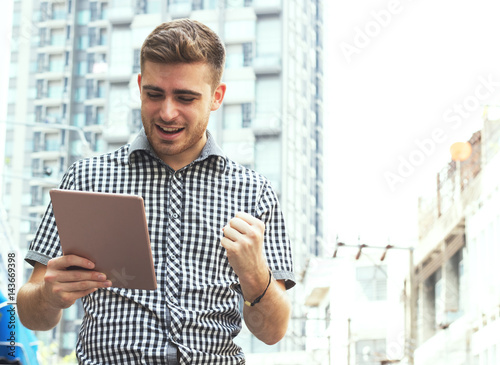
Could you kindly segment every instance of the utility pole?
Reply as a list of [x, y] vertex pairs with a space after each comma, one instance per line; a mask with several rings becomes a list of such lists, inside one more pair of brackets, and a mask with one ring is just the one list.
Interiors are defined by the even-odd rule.
[[414, 352], [416, 344], [416, 337], [417, 305], [417, 287], [415, 278], [414, 257], [414, 250], [412, 247], [409, 251], [409, 279], [410, 285], [409, 292], [409, 314], [410, 318], [409, 333], [409, 337], [408, 342], [405, 350], [407, 354], [408, 358], [408, 365], [414, 365]]
[[350, 365], [351, 363], [351, 318], [348, 318], [348, 322], [347, 341], [347, 365]]

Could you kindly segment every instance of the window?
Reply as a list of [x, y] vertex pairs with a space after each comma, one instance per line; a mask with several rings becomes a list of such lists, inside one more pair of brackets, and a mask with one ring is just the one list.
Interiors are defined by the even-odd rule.
[[89, 46], [89, 36], [87, 35], [83, 35], [79, 37], [78, 38], [78, 43], [77, 48], [82, 50], [86, 50]]
[[[87, 79], [86, 82], [86, 97], [87, 99], [91, 99], [94, 98], [94, 80], [92, 79]], [[79, 95], [79, 97], [76, 96], [77, 93], [75, 93], [75, 101], [77, 101], [82, 102], [84, 98], [83, 93], [82, 94], [80, 90], [83, 88], [79, 88], [75, 91], [77, 91]], [[81, 93], [81, 97], [80, 95]]]
[[85, 114], [83, 113], [77, 113], [79, 114], [75, 114], [73, 118], [73, 125], [80, 128], [85, 126]]
[[135, 73], [139, 73], [140, 71], [140, 49], [134, 49], [133, 62], [133, 67], [132, 72]]
[[106, 94], [106, 82], [103, 80], [99, 80], [97, 83], [97, 97], [100, 98], [104, 98]]
[[83, 11], [79, 11], [77, 15], [77, 24], [80, 25], [87, 25], [90, 21], [90, 10], [81, 10]]
[[46, 46], [48, 42], [47, 35], [47, 29], [45, 28], [40, 28], [39, 31], [39, 46], [42, 47]]
[[99, 45], [103, 46], [106, 45], [107, 45], [108, 41], [107, 33], [107, 29], [105, 28], [100, 28], [99, 33]]
[[88, 53], [87, 56], [87, 71], [88, 73], [92, 73], [93, 71], [95, 60], [95, 54], [93, 53]]
[[100, 19], [107, 19], [108, 17], [108, 3], [101, 3], [101, 10]]
[[248, 67], [246, 66], [251, 66], [253, 59], [253, 44], [250, 42], [245, 42], [247, 43], [243, 43], [243, 58], [244, 58], [243, 62], [243, 66]]
[[281, 86], [279, 77], [259, 77], [256, 82], [256, 97], [255, 95], [256, 103], [256, 116], [255, 127], [276, 127], [280, 124], [278, 119], [281, 102]]
[[97, 45], [97, 35], [96, 28], [94, 27], [90, 27], [88, 28], [89, 46], [92, 47], [93, 47]]
[[[37, 72], [39, 72], [40, 73], [45, 71], [45, 54], [41, 53], [37, 55]], [[14, 65], [12, 62], [11, 65]], [[16, 64], [17, 66], [17, 63]]]
[[277, 55], [281, 54], [281, 44], [282, 40], [281, 33], [281, 23], [279, 18], [275, 17], [271, 18], [262, 18], [257, 21], [256, 32], [256, 51], [257, 57], [272, 55]]
[[242, 110], [241, 105], [238, 104], [234, 105], [229, 105], [225, 106], [223, 110], [224, 114], [224, 119], [223, 121], [224, 125], [224, 129], [231, 130], [238, 129], [242, 128]]
[[243, 0], [226, 0], [226, 7], [229, 8], [240, 8], [245, 6], [245, 1]]
[[104, 123], [104, 107], [97, 107], [96, 110], [96, 124], [99, 125], [103, 125]]
[[262, 138], [257, 141], [255, 147], [255, 170], [267, 177], [270, 180], [273, 187], [277, 192], [281, 192], [281, 140], [274, 138]]
[[56, 134], [47, 134], [45, 137], [45, 151], [58, 151], [60, 147], [60, 143], [59, 136]]
[[60, 123], [61, 121], [61, 114], [60, 107], [56, 106], [57, 107], [47, 107], [46, 110], [46, 120], [50, 123]]
[[45, 97], [44, 88], [44, 80], [40, 79], [39, 78], [36, 82], [36, 98], [39, 99], [43, 98]]
[[124, 74], [129, 75], [133, 65], [133, 55], [128, 47], [125, 47], [122, 45], [130, 43], [131, 35], [131, 30], [127, 27], [118, 27], [111, 33], [110, 54], [109, 59], [110, 63], [109, 68], [111, 73], [115, 74], [120, 75]]
[[138, 131], [142, 127], [142, 123], [141, 110], [139, 109], [133, 109], [132, 112], [132, 126], [131, 130], [134, 131]]
[[71, 52], [67, 51], [65, 53], [65, 59], [64, 64], [65, 66], [69, 66], [70, 60], [70, 53]]
[[255, 22], [252, 20], [237, 20], [232, 21], [227, 21], [224, 25], [224, 29], [225, 35], [227, 39], [253, 39], [255, 36]]
[[151, 14], [159, 14], [161, 11], [161, 1], [159, 0], [148, 0], [147, 3], [146, 13]]
[[42, 122], [42, 112], [43, 110], [41, 105], [37, 105], [36, 107], [35, 105], [35, 122], [39, 123]]
[[191, 1], [189, 0], [171, 0], [170, 3], [169, 8], [168, 10], [172, 13], [186, 13], [191, 11]]
[[375, 266], [359, 267], [356, 270], [356, 278], [360, 287], [362, 296], [369, 301], [387, 300], [387, 279], [386, 266], [382, 266], [374, 265]]
[[53, 46], [64, 46], [65, 44], [66, 37], [65, 30], [64, 28], [60, 29], [52, 29], [51, 32], [50, 44]]
[[100, 3], [96, 2], [90, 2], [90, 19], [91, 21], [95, 21], [99, 19], [98, 4]]
[[77, 67], [77, 75], [84, 76], [86, 74], [87, 68], [87, 62], [85, 61], [79, 61]]
[[247, 128], [251, 126], [252, 118], [252, 104], [250, 103], [244, 103], [241, 105], [242, 113], [242, 124], [243, 128]]
[[55, 20], [61, 20], [66, 19], [66, 8], [64, 3], [54, 3], [53, 6], [52, 15], [52, 19]]
[[93, 107], [89, 105], [88, 105], [86, 106], [85, 107], [85, 124], [88, 126], [95, 124], [94, 118], [93, 115]]
[[63, 89], [62, 84], [60, 81], [49, 81], [48, 84], [48, 98], [62, 98], [62, 93]]
[[217, 7], [217, 0], [203, 0], [202, 3], [202, 5], [203, 9], [208, 10], [215, 10]]
[[242, 44], [237, 44], [235, 45], [228, 45], [226, 51], [226, 68], [230, 69], [231, 68], [238, 68], [243, 67], [244, 63], [244, 57]]

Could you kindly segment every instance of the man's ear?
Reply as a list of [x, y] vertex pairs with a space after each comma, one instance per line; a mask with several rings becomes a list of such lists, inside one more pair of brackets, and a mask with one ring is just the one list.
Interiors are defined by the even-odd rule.
[[213, 111], [217, 110], [221, 106], [226, 90], [226, 84], [224, 83], [220, 83], [217, 88], [216, 88], [214, 93], [211, 107], [211, 111]]
[[142, 90], [141, 89], [141, 75], [139, 72], [137, 80], [139, 88], [140, 94]]

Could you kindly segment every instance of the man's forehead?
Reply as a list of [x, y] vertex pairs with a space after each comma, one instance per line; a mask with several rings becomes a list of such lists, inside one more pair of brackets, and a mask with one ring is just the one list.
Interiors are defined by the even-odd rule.
[[209, 66], [205, 63], [176, 63], [172, 64], [162, 63], [158, 63], [147, 61], [144, 66], [141, 76], [141, 83], [144, 89], [145, 84], [150, 89], [157, 88], [163, 90], [168, 87], [170, 89], [190, 90], [200, 93], [206, 86], [211, 87], [211, 76]]

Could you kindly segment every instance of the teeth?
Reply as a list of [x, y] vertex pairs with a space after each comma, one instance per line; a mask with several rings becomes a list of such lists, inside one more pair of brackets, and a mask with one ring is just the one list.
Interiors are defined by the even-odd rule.
[[176, 132], [181, 130], [183, 128], [178, 128], [164, 127], [160, 127], [162, 130], [168, 133], [171, 133]]

